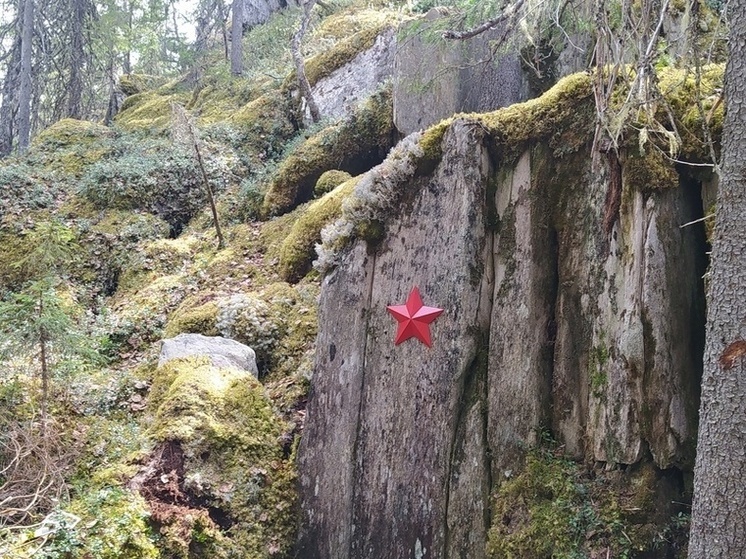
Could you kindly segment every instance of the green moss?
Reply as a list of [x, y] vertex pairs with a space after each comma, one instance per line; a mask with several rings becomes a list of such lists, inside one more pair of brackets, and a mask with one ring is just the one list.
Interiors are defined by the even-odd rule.
[[588, 557], [632, 557], [639, 553], [665, 557], [675, 543], [662, 538], [672, 513], [671, 494], [656, 494], [655, 488], [660, 486], [657, 470], [652, 464], [646, 463], [625, 472], [616, 471], [588, 473], [576, 463], [561, 456], [557, 447], [550, 443], [548, 448], [531, 450], [527, 456], [525, 467], [520, 473], [502, 482], [494, 495], [491, 527], [488, 534], [487, 555], [494, 559], [530, 557], [536, 559]]
[[231, 531], [224, 533], [226, 540], [222, 545], [237, 552], [243, 557], [264, 558], [289, 552], [295, 538], [295, 471], [292, 461], [284, 460], [279, 439], [288, 427], [275, 413], [260, 384], [248, 373], [235, 370], [213, 368], [205, 358], [173, 360], [159, 369], [151, 390], [151, 403], [155, 419], [150, 434], [157, 441], [178, 441], [183, 451], [185, 486], [207, 505], [221, 511], [234, 522]]
[[360, 108], [349, 119], [325, 128], [304, 142], [283, 161], [271, 182], [264, 200], [263, 211], [264, 215], [275, 215], [284, 213], [311, 197], [315, 183], [324, 172], [333, 169], [341, 169], [353, 172], [359, 171], [360, 161], [380, 161], [391, 146], [393, 130], [392, 94], [389, 88], [375, 94]]
[[61, 120], [39, 133], [34, 139], [30, 152], [31, 156], [39, 159], [46, 168], [78, 176], [86, 166], [99, 160], [109, 152], [110, 147], [106, 140], [112, 138], [112, 130], [102, 125], [91, 122], [67, 118]]
[[350, 174], [344, 171], [334, 170], [330, 170], [323, 173], [318, 179], [314, 188], [314, 193], [316, 197], [321, 197], [335, 189], [337, 187], [351, 178]]
[[126, 489], [118, 487], [108, 487], [86, 493], [74, 500], [67, 509], [82, 519], [77, 528], [77, 540], [81, 544], [74, 547], [71, 555], [64, 555], [77, 559], [92, 557], [103, 559], [157, 559], [161, 556], [154, 543], [155, 535], [148, 524], [149, 511], [145, 502], [140, 496]]
[[607, 375], [606, 366], [610, 357], [609, 350], [604, 341], [604, 336], [601, 336], [599, 344], [593, 347], [590, 355], [589, 364], [589, 377], [591, 386], [591, 390], [594, 396], [598, 398], [602, 397], [605, 391], [607, 382]]
[[123, 130], [130, 132], [162, 132], [169, 126], [171, 119], [171, 103], [184, 104], [188, 101], [187, 93], [163, 93], [159, 91], [149, 91], [132, 95], [125, 100], [115, 120], [116, 124]]
[[[306, 76], [312, 87], [319, 81], [351, 61], [359, 54], [371, 48], [378, 36], [386, 30], [393, 28], [386, 15], [381, 14], [378, 18], [370, 18], [369, 23], [360, 31], [351, 37], [339, 41], [334, 47], [311, 58], [305, 64]], [[297, 77], [294, 71], [285, 79], [283, 89], [293, 89], [297, 87]]]
[[336, 187], [334, 190], [315, 202], [311, 203], [307, 209], [293, 225], [291, 231], [282, 244], [280, 252], [279, 269], [280, 275], [285, 281], [296, 282], [311, 270], [311, 264], [315, 256], [314, 248], [316, 243], [321, 242], [321, 231], [323, 227], [330, 223], [341, 215], [342, 205], [343, 200], [351, 193], [360, 178], [353, 178]]
[[128, 263], [119, 278], [118, 289], [126, 291], [135, 290], [143, 286], [161, 276], [177, 273], [190, 263], [194, 253], [197, 239], [187, 235], [174, 239], [160, 238], [139, 243], [138, 251], [128, 259]]
[[649, 145], [643, 154], [636, 150], [628, 150], [623, 162], [623, 169], [624, 179], [632, 190], [647, 192], [652, 190], [679, 187], [679, 176], [674, 163], [662, 153], [660, 149]]
[[243, 135], [245, 149], [254, 154], [261, 162], [279, 153], [283, 144], [296, 133], [296, 128], [290, 119], [291, 113], [288, 96], [281, 92], [273, 90], [246, 104], [230, 116], [228, 123], [236, 127]]
[[216, 327], [216, 321], [218, 313], [218, 307], [215, 301], [200, 302], [204, 297], [193, 296], [186, 299], [172, 314], [167, 323], [164, 332], [164, 337], [170, 338], [182, 333], [199, 333], [208, 336], [216, 336], [219, 334]]
[[[680, 158], [691, 160], [707, 160], [710, 154], [703, 135], [703, 120], [696, 101], [698, 96], [700, 97], [707, 127], [712, 138], [717, 143], [722, 134], [724, 115], [724, 103], [720, 95], [723, 87], [724, 64], [712, 64], [702, 68], [700, 85], [698, 90], [694, 72], [669, 67], [659, 73], [659, 88], [669, 104], [677, 121], [677, 128], [682, 141]], [[667, 122], [668, 118], [661, 107], [658, 118], [661, 122]]]
[[419, 142], [420, 147], [423, 149], [424, 153], [422, 157], [423, 162], [429, 162], [432, 164], [439, 162], [442, 157], [442, 141], [446, 131], [452, 122], [452, 119], [446, 119], [426, 130]]
[[495, 150], [502, 164], [511, 164], [526, 148], [528, 143], [541, 139], [547, 140], [555, 155], [559, 157], [567, 153], [573, 153], [590, 142], [595, 122], [594, 117], [592, 80], [590, 74], [578, 73], [563, 78], [553, 87], [540, 97], [526, 102], [517, 104], [489, 113], [465, 116], [484, 126], [495, 143]]
[[154, 89], [162, 85], [163, 79], [156, 76], [145, 74], [123, 74], [119, 79], [119, 88], [125, 96], [130, 96]]

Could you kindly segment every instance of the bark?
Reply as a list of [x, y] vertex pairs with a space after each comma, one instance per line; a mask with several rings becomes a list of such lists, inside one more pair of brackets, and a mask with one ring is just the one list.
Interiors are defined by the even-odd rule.
[[313, 8], [317, 0], [307, 0], [303, 3], [304, 15], [300, 26], [293, 36], [291, 44], [291, 50], [296, 70], [299, 88], [302, 96], [306, 101], [312, 119], [314, 123], [318, 122], [321, 118], [320, 112], [312, 94], [311, 87], [306, 75], [304, 60], [301, 50], [301, 45], [309, 24]]
[[746, 317], [746, 223], [743, 211], [746, 201], [746, 20], [742, 16], [746, 10], [746, 0], [734, 0], [729, 5], [730, 38], [729, 43], [731, 49], [726, 70], [726, 119], [724, 125], [721, 180], [718, 193], [716, 225], [712, 250], [711, 275], [697, 453], [694, 476], [694, 496], [689, 553], [690, 559], [736, 558], [746, 556], [746, 446], [746, 344], [743, 340]]
[[28, 147], [30, 136], [30, 121], [32, 89], [32, 43], [34, 20], [34, 7], [33, 0], [25, 0], [23, 7], [22, 32], [21, 39], [20, 83], [19, 94], [18, 125], [18, 150], [23, 153]]
[[70, 73], [68, 83], [66, 116], [70, 118], [80, 119], [82, 115], [82, 96], [83, 82], [82, 75], [85, 55], [84, 48], [85, 0], [72, 0], [72, 5], [70, 43]]
[[243, 72], [243, 51], [242, 47], [243, 27], [243, 0], [233, 0], [232, 11], [233, 9], [231, 33], [231, 71], [233, 75], [241, 75]]
[[20, 74], [21, 43], [19, 34], [16, 38], [12, 47], [12, 52], [9, 63], [2, 90], [2, 105], [0, 105], [0, 157], [9, 155], [12, 149], [16, 131], [14, 124], [17, 109]]

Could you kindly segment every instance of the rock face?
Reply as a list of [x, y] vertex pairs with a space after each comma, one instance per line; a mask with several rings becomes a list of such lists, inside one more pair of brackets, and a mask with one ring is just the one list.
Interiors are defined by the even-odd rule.
[[181, 358], [199, 356], [205, 356], [209, 358], [213, 366], [220, 368], [233, 368], [251, 373], [254, 377], [258, 376], [255, 353], [253, 349], [237, 341], [217, 336], [213, 337], [196, 334], [181, 334], [173, 338], [163, 340], [158, 366], [162, 366], [170, 360]]
[[[704, 232], [700, 226], [679, 227], [703, 214], [698, 183], [684, 177], [665, 184], [640, 184], [634, 160], [609, 156], [593, 163], [586, 148], [559, 159], [544, 141], [531, 143], [514, 157], [498, 159], [480, 124], [466, 117], [453, 121], [444, 134], [441, 159], [434, 170], [405, 185], [407, 195], [383, 225], [383, 238], [376, 243], [356, 240], [322, 284], [316, 364], [299, 458], [303, 522], [299, 556], [310, 558], [484, 557], [491, 491], [521, 460], [541, 429], [552, 431], [569, 455], [589, 463], [625, 464], [652, 463], [659, 469], [692, 467], [704, 322], [702, 275], [706, 266]], [[402, 303], [413, 286], [419, 286], [425, 304], [446, 309], [431, 326], [433, 348], [413, 340], [394, 346], [395, 324], [385, 306]]]
[[395, 63], [395, 94], [394, 123], [403, 135], [425, 128], [457, 112], [481, 112], [492, 110], [528, 99], [531, 95], [521, 68], [520, 54], [511, 50], [511, 54], [491, 55], [491, 43], [503, 35], [503, 29], [496, 29], [465, 41], [445, 41], [439, 38], [438, 21], [445, 16], [435, 7], [424, 17], [424, 21], [418, 20], [402, 24]]
[[[351, 61], [320, 80], [312, 88], [312, 93], [322, 115], [326, 118], [336, 119], [350, 115], [354, 109], [384, 84], [386, 80], [392, 76], [394, 64], [394, 54], [396, 42], [394, 29], [390, 29], [379, 35], [372, 47], [360, 53]], [[310, 113], [306, 109], [306, 117], [310, 120]]]

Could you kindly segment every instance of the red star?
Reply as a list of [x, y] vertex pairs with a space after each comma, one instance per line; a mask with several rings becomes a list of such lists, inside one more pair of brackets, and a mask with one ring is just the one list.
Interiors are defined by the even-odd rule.
[[395, 344], [397, 345], [410, 338], [415, 337], [424, 343], [427, 347], [432, 347], [429, 326], [443, 311], [443, 309], [424, 306], [419, 291], [417, 287], [413, 287], [405, 305], [389, 306], [386, 308], [394, 317], [398, 322], [398, 328], [395, 340]]

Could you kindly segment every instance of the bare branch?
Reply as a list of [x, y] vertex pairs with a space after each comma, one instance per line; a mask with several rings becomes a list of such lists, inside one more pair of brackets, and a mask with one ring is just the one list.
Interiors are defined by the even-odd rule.
[[446, 30], [442, 35], [444, 39], [455, 40], [463, 40], [468, 39], [495, 28], [503, 22], [515, 16], [522, 7], [526, 0], [517, 0], [514, 4], [507, 6], [498, 16], [486, 21], [478, 26], [469, 30], [464, 31]]

